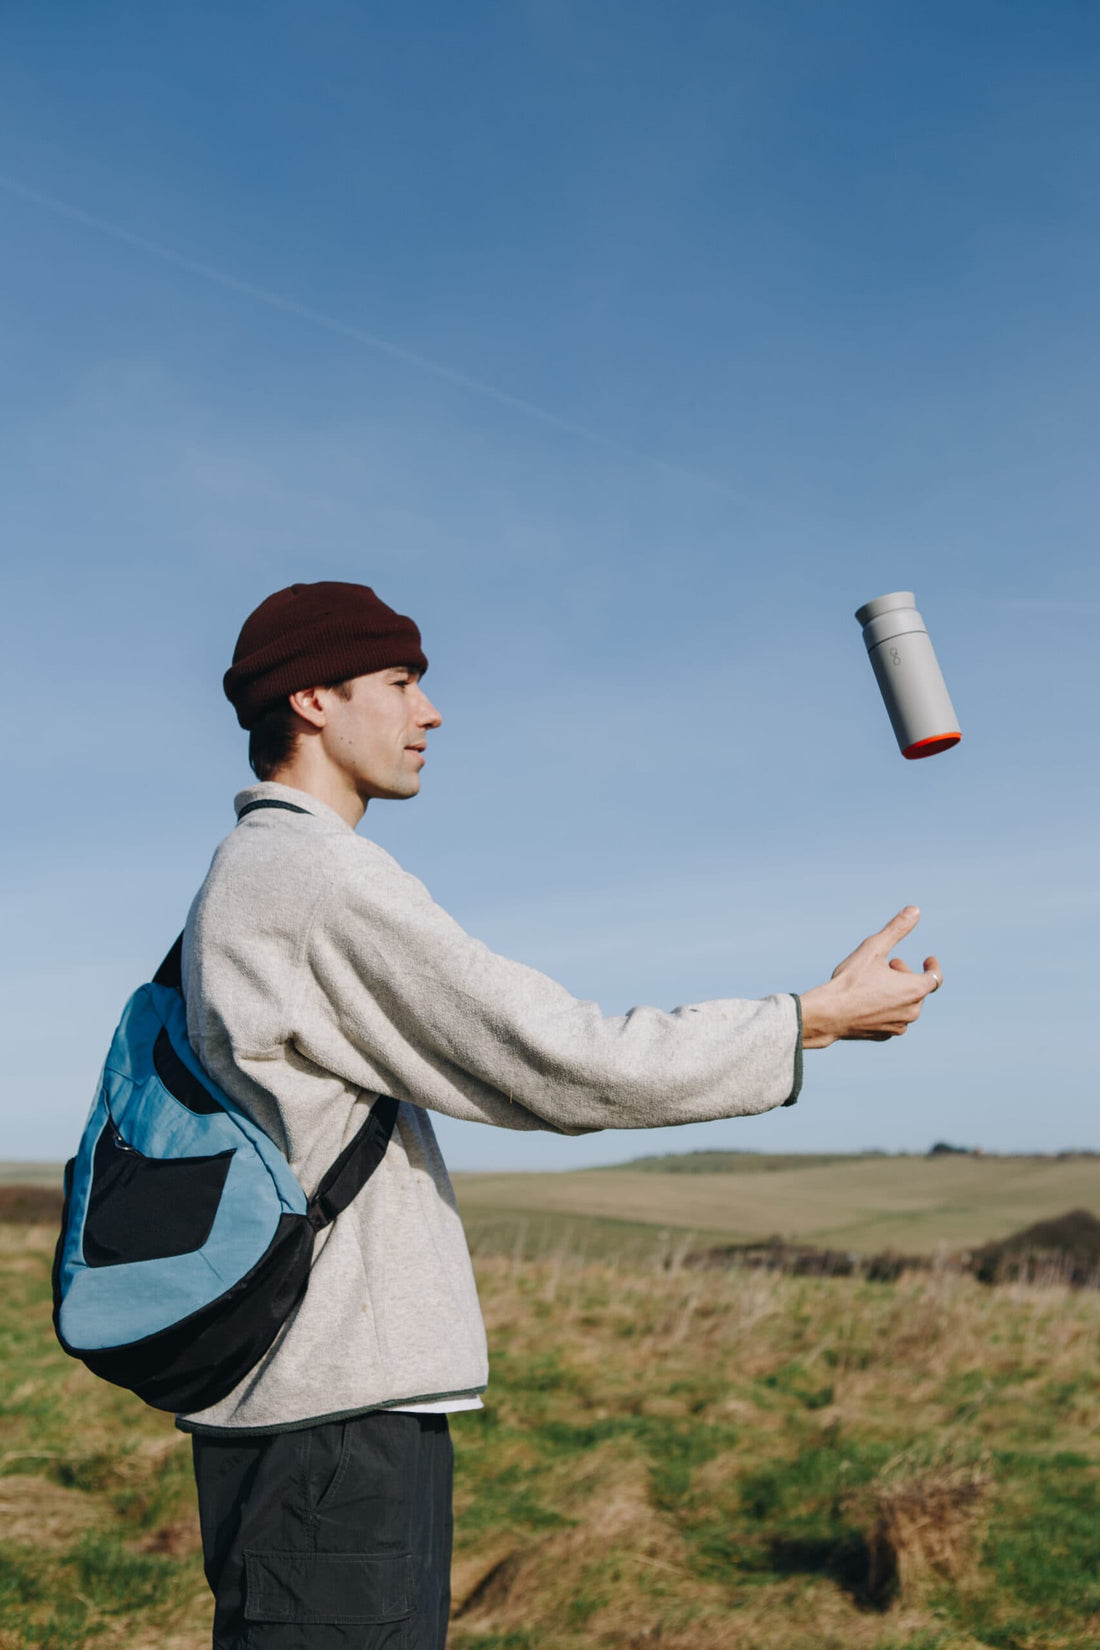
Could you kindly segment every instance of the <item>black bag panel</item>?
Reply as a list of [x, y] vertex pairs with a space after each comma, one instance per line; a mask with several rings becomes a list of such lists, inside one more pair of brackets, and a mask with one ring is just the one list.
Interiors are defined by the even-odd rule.
[[224, 1107], [180, 1058], [173, 1046], [166, 1026], [157, 1036], [153, 1050], [153, 1063], [157, 1074], [167, 1091], [191, 1112], [199, 1115], [223, 1112]]
[[156, 1333], [125, 1346], [90, 1351], [73, 1349], [62, 1340], [63, 1349], [84, 1362], [96, 1376], [132, 1391], [152, 1407], [183, 1414], [201, 1411], [225, 1398], [266, 1353], [308, 1287], [315, 1232], [302, 1214], [283, 1214], [269, 1248], [253, 1268], [221, 1296], [198, 1311]]
[[[301, 1625], [377, 1625], [407, 1621], [414, 1607], [414, 1581], [411, 1555], [344, 1552], [244, 1551], [246, 1579], [244, 1616], [247, 1621]], [[392, 1638], [395, 1646], [405, 1644], [403, 1633]], [[370, 1642], [390, 1643], [388, 1634], [383, 1640]]]
[[110, 1125], [102, 1130], [94, 1154], [90, 1193], [83, 1232], [83, 1259], [89, 1268], [160, 1259], [195, 1251], [204, 1245], [213, 1226], [235, 1148], [208, 1156], [167, 1159], [150, 1158], [123, 1144]]

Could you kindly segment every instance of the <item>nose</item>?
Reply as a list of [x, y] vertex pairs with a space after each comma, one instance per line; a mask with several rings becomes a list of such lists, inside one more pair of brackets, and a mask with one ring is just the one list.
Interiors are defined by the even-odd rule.
[[420, 703], [417, 708], [416, 720], [419, 725], [425, 728], [438, 728], [441, 724], [443, 719], [441, 714], [424, 693], [422, 689], [418, 689]]

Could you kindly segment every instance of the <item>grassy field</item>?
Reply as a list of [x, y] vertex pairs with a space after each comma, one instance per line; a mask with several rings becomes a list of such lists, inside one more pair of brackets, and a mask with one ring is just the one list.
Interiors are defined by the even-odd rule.
[[718, 1172], [660, 1173], [637, 1167], [540, 1174], [464, 1174], [454, 1177], [459, 1202], [473, 1236], [495, 1245], [495, 1233], [514, 1230], [517, 1218], [527, 1219], [530, 1232], [543, 1231], [552, 1245], [568, 1226], [574, 1243], [591, 1242], [594, 1252], [614, 1247], [614, 1226], [624, 1226], [623, 1239], [639, 1250], [655, 1240], [654, 1227], [705, 1243], [760, 1240], [775, 1236], [865, 1253], [891, 1248], [913, 1253], [965, 1248], [1001, 1238], [1037, 1220], [1080, 1207], [1100, 1216], [1100, 1158], [905, 1157], [869, 1155], [828, 1161], [771, 1159]]
[[[659, 1263], [600, 1259], [561, 1242], [531, 1261], [516, 1225], [512, 1239], [476, 1262], [494, 1358], [486, 1412], [455, 1420], [458, 1512], [452, 1650], [1075, 1650], [1100, 1643], [1100, 1293], [983, 1286], [938, 1270], [888, 1284], [681, 1269], [666, 1250]], [[49, 1325], [49, 1228], [0, 1226], [3, 1445], [0, 1449], [0, 1650], [199, 1650], [209, 1642], [187, 1442], [168, 1419], [91, 1377], [56, 1348]]]

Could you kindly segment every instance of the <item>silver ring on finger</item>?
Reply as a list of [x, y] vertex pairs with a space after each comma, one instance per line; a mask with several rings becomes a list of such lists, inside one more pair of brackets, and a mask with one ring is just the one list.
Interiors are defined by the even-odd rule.
[[936, 982], [933, 991], [938, 991], [942, 984], [942, 979], [935, 970], [931, 970], [932, 975]]

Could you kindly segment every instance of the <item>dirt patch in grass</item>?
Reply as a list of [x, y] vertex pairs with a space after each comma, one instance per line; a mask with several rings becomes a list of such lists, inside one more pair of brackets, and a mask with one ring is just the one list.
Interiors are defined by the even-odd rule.
[[96, 1525], [103, 1513], [102, 1506], [95, 1497], [75, 1489], [67, 1489], [35, 1475], [13, 1474], [0, 1478], [0, 1530], [4, 1542], [34, 1546], [39, 1549], [68, 1547], [83, 1531]]
[[177, 1518], [160, 1525], [141, 1538], [136, 1544], [138, 1551], [162, 1555], [177, 1559], [189, 1558], [201, 1553], [201, 1532], [197, 1517], [190, 1515]]

